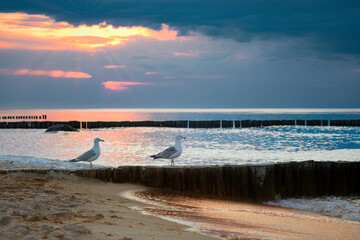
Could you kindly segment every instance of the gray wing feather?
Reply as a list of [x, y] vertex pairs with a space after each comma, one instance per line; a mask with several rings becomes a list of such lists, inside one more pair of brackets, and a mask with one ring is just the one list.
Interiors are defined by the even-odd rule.
[[157, 157], [164, 158], [168, 158], [172, 155], [177, 152], [175, 148], [176, 147], [170, 147], [161, 152], [157, 154]]
[[97, 154], [92, 150], [90, 150], [86, 152], [80, 156], [76, 158], [76, 161], [86, 161], [95, 156]]

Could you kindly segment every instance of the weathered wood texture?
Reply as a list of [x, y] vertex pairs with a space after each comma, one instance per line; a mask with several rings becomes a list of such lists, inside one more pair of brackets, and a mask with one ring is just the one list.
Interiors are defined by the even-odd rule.
[[156, 188], [166, 189], [227, 199], [262, 202], [263, 201], [274, 200], [276, 196], [283, 198], [298, 197], [343, 196], [360, 195], [360, 162], [325, 162], [305, 161], [303, 162], [293, 162], [264, 165], [230, 166], [175, 167], [131, 166], [124, 166], [117, 168], [69, 170], [53, 170], [49, 169], [41, 170], [34, 169], [28, 170], [1, 170], [0, 174], [4, 174], [14, 172], [24, 172], [31, 173], [46, 174], [52, 171], [59, 172], [66, 174], [75, 174], [81, 177], [95, 178], [104, 181], [118, 183], [137, 183]]
[[307, 161], [303, 162], [295, 162], [264, 165], [236, 166], [215, 166], [193, 167], [152, 167], [128, 166], [111, 169], [83, 170], [76, 170], [76, 175], [84, 177], [94, 177], [106, 181], [111, 181], [117, 183], [139, 183], [147, 186], [210, 196], [238, 200], [248, 200], [260, 202], [264, 201], [273, 200], [277, 196], [282, 198], [299, 197], [315, 197], [332, 195], [337, 196], [360, 195], [360, 162], [324, 162]]

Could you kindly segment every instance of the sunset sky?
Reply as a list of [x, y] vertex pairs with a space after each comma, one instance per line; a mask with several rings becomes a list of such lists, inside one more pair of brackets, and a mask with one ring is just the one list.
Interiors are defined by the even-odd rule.
[[360, 1], [306, 0], [232, 0], [226, 1], [210, 0], [60, 0], [5, 0], [0, 3], [0, 109], [17, 108], [298, 108], [360, 108]]

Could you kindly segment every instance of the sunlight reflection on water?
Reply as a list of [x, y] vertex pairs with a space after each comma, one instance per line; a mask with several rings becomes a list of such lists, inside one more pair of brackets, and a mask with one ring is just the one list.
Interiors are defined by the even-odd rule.
[[358, 161], [360, 153], [360, 128], [354, 127], [299, 127], [290, 126], [286, 127], [250, 128], [228, 129], [213, 129], [155, 128], [148, 127], [136, 128], [116, 128], [85, 130], [78, 132], [62, 132], [47, 134], [41, 129], [0, 129], [0, 156], [24, 156], [38, 158], [65, 160], [75, 158], [92, 147], [94, 138], [99, 137], [105, 140], [101, 145], [101, 156], [95, 163], [107, 166], [130, 165], [168, 165], [169, 161], [161, 159], [151, 160], [149, 156], [160, 151], [174, 143], [174, 135], [181, 134], [188, 138], [183, 142], [183, 154], [174, 163], [178, 165], [213, 165], [236, 164], [250, 164], [308, 160], [327, 161]]

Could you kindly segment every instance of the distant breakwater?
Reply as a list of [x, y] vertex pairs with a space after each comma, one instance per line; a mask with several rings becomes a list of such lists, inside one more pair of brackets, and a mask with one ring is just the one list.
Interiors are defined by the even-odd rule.
[[283, 198], [304, 197], [339, 196], [360, 196], [360, 162], [326, 162], [305, 161], [301, 162], [293, 162], [262, 165], [213, 166], [165, 167], [143, 166], [123, 166], [116, 168], [101, 169], [63, 170], [39, 170], [35, 169], [29, 170], [1, 170], [0, 174], [5, 174], [11, 172], [29, 172], [41, 174], [45, 174], [53, 171], [68, 174], [74, 174], [81, 177], [94, 178], [107, 182], [120, 183], [137, 183], [156, 188], [164, 189], [205, 196], [242, 201], [251, 201], [260, 202], [273, 200], [277, 197]]
[[9, 128], [23, 128], [46, 129], [52, 126], [60, 124], [65, 124], [77, 129], [109, 128], [120, 127], [161, 127], [184, 128], [241, 128], [258, 127], [281, 126], [355, 126], [360, 127], [360, 118], [355, 120], [221, 120], [199, 121], [186, 120], [174, 121], [129, 121], [107, 122], [102, 121], [92, 122], [88, 122], [70, 121], [66, 122], [52, 121], [4, 121], [0, 122], [0, 129]]

